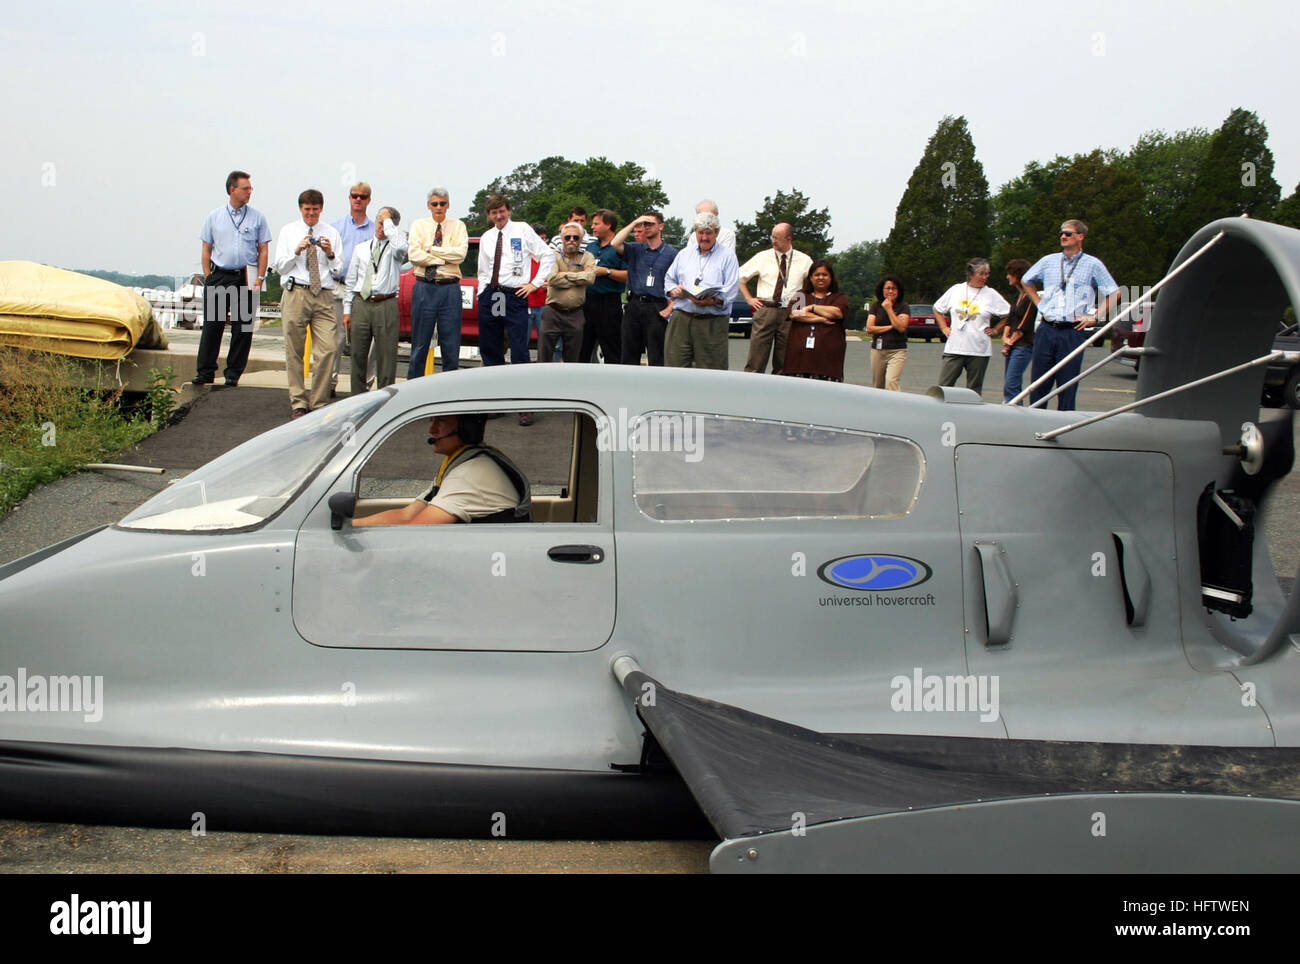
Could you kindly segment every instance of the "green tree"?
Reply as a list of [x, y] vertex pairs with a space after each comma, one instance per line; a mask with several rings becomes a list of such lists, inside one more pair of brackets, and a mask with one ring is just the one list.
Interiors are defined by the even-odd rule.
[[1028, 219], [1029, 237], [1038, 239], [1037, 247], [1027, 246], [1025, 257], [1032, 261], [1044, 253], [1059, 249], [1058, 228], [1065, 219], [1080, 218], [1090, 226], [1085, 250], [1103, 261], [1119, 285], [1152, 285], [1163, 275], [1165, 266], [1159, 251], [1141, 183], [1134, 172], [1118, 163], [1119, 155], [1095, 150], [1089, 154], [1076, 156], [1057, 176], [1051, 191]]
[[842, 251], [828, 255], [841, 289], [848, 294], [851, 310], [848, 327], [862, 327], [853, 323], [860, 321], [864, 324], [861, 314], [862, 305], [874, 295], [875, 286], [883, 273], [880, 240], [858, 242]]
[[676, 247], [680, 248], [682, 242], [686, 235], [686, 228], [683, 219], [676, 217], [665, 218], [664, 226], [661, 233], [664, 240]]
[[1159, 129], [1144, 133], [1119, 163], [1136, 174], [1141, 182], [1146, 200], [1146, 208], [1162, 252], [1161, 260], [1167, 267], [1186, 238], [1174, 237], [1170, 229], [1175, 212], [1187, 197], [1195, 181], [1196, 174], [1206, 154], [1211, 138], [1211, 133], [1201, 128], [1190, 128], [1170, 135]]
[[940, 121], [907, 185], [898, 206], [895, 221], [883, 249], [884, 267], [902, 277], [909, 295], [919, 300], [934, 297], [964, 276], [964, 262], [972, 256], [987, 255], [992, 247], [988, 183], [981, 163], [975, 158], [975, 150], [965, 118], [946, 116]]
[[1276, 207], [1270, 220], [1276, 223], [1300, 229], [1300, 184], [1297, 187], [1290, 196], [1280, 202]]
[[480, 235], [490, 226], [486, 220], [485, 201], [492, 194], [504, 193], [511, 202], [513, 219], [541, 223], [553, 232], [575, 204], [591, 211], [603, 207], [615, 211], [622, 223], [650, 209], [662, 209], [669, 202], [659, 180], [648, 178], [646, 169], [632, 161], [616, 164], [601, 156], [577, 163], [556, 155], [517, 168], [509, 174], [495, 179], [477, 193], [465, 219], [470, 235]]
[[783, 222], [792, 225], [794, 246], [814, 259], [825, 258], [834, 240], [829, 234], [830, 217], [828, 208], [810, 209], [808, 198], [795, 188], [788, 194], [778, 189], [775, 197], [766, 195], [763, 205], [752, 222], [736, 222], [735, 226], [737, 258], [742, 264], [756, 253], [770, 246], [770, 237], [773, 226]]
[[991, 200], [993, 242], [990, 259], [995, 268], [995, 275], [1007, 261], [1017, 257], [1033, 259], [1030, 254], [1039, 250], [1047, 240], [1038, 235], [1030, 223], [1034, 212], [1041, 210], [1051, 193], [1059, 173], [1070, 165], [1071, 159], [1059, 155], [1044, 166], [1033, 160], [1027, 164], [1022, 174], [1003, 185]]
[[1281, 195], [1281, 188], [1273, 177], [1274, 159], [1267, 143], [1267, 129], [1257, 115], [1242, 108], [1233, 110], [1212, 136], [1199, 166], [1192, 189], [1175, 210], [1171, 223], [1171, 241], [1179, 247], [1204, 225], [1216, 219], [1244, 214], [1263, 219], [1270, 219]]

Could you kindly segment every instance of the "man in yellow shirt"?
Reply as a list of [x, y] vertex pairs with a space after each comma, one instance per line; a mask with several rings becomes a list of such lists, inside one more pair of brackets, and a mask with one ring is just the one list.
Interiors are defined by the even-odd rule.
[[412, 341], [407, 380], [424, 375], [431, 340], [436, 332], [444, 372], [458, 369], [461, 335], [460, 266], [468, 252], [468, 235], [463, 221], [448, 216], [449, 198], [446, 188], [436, 187], [428, 192], [427, 203], [431, 216], [414, 222], [409, 235], [409, 260], [415, 267], [416, 281], [412, 296], [411, 311]]

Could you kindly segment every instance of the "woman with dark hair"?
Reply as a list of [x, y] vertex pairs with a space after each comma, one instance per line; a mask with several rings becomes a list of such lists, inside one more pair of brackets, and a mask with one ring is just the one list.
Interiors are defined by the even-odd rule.
[[875, 288], [876, 300], [868, 314], [866, 332], [872, 336], [872, 367], [874, 388], [901, 391], [900, 378], [906, 360], [910, 317], [910, 306], [903, 301], [904, 293], [902, 280], [895, 274], [884, 275]]
[[1005, 358], [1004, 403], [1009, 402], [1022, 391], [1023, 374], [1032, 359], [1034, 334], [1039, 294], [1033, 286], [1024, 284], [1021, 279], [1031, 265], [1026, 259], [1013, 259], [1006, 264], [1005, 269], [1008, 284], [1019, 294], [1005, 320], [995, 327], [1003, 330], [1002, 353]]
[[782, 374], [831, 381], [842, 382], [846, 344], [844, 326], [849, 310], [848, 296], [841, 292], [830, 263], [823, 258], [812, 262], [802, 287], [802, 298], [795, 301], [790, 314], [790, 329]]

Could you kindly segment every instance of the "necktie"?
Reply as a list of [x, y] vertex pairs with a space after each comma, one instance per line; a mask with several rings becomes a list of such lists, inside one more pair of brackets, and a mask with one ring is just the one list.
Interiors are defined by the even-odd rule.
[[376, 245], [373, 241], [371, 257], [367, 261], [367, 268], [360, 294], [363, 300], [368, 299], [372, 292], [372, 285], [382, 254], [387, 242], [386, 240], [383, 245]]
[[443, 242], [443, 232], [441, 223], [438, 223], [436, 229], [433, 241], [433, 245], [437, 247], [441, 246]]
[[491, 283], [495, 288], [498, 285], [503, 248], [504, 233], [498, 230], [498, 237], [496, 242]]
[[781, 254], [779, 260], [778, 276], [773, 291], [772, 300], [779, 305], [783, 293], [786, 276], [786, 254]]
[[312, 294], [319, 294], [321, 290], [321, 283], [319, 267], [319, 253], [318, 246], [314, 244], [309, 244], [307, 251], [307, 264], [309, 279], [309, 289]]

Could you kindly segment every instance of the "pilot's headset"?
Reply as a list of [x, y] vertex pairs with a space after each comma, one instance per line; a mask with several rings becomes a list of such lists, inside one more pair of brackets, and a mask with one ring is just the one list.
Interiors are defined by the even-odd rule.
[[[476, 446], [482, 444], [484, 439], [487, 416], [482, 414], [473, 413], [458, 415], [458, 427], [456, 433], [463, 445]], [[426, 439], [428, 445], [436, 445], [437, 439], [430, 437]]]

